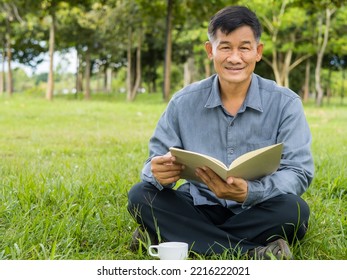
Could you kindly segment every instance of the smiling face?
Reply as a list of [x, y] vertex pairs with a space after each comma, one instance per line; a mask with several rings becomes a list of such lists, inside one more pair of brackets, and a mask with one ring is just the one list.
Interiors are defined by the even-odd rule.
[[219, 76], [220, 85], [222, 88], [226, 88], [230, 86], [248, 86], [251, 80], [251, 76], [255, 68], [256, 63], [260, 61], [262, 56], [263, 45], [256, 41], [254, 34], [251, 28], [245, 25], [236, 29], [227, 35], [218, 30], [217, 31], [214, 40], [211, 42], [207, 42], [205, 46], [208, 57], [213, 60], [215, 70]]

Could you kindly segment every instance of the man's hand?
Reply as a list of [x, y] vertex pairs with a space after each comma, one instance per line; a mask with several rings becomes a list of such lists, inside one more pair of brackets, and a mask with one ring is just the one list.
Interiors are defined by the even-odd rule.
[[241, 178], [229, 177], [226, 182], [220, 178], [214, 171], [207, 167], [205, 167], [196, 169], [196, 173], [210, 189], [212, 191], [213, 191], [218, 198], [233, 200], [241, 203], [246, 199], [248, 190], [248, 186], [247, 181]]
[[184, 166], [180, 164], [175, 163], [175, 157], [172, 156], [170, 152], [169, 151], [166, 155], [153, 157], [151, 161], [151, 171], [156, 180], [162, 185], [167, 185], [179, 181], [181, 172], [184, 168]]

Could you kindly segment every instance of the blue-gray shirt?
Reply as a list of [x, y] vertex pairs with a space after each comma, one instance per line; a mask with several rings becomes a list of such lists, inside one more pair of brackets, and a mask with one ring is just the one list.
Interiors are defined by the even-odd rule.
[[300, 195], [305, 192], [313, 179], [314, 167], [310, 149], [311, 135], [305, 116], [301, 100], [298, 95], [289, 89], [279, 86], [274, 82], [254, 74], [244, 102], [235, 116], [230, 115], [224, 108], [220, 96], [218, 76], [214, 75], [204, 80], [192, 84], [182, 89], [173, 96], [159, 121], [149, 144], [149, 156], [142, 170], [141, 179], [151, 183], [161, 190], [164, 187], [171, 187], [175, 185], [161, 186], [151, 174], [150, 161], [152, 157], [166, 154], [171, 146], [177, 147], [209, 155], [220, 160], [229, 166], [231, 162], [244, 153], [269, 145], [283, 142], [284, 146], [279, 170], [258, 180], [248, 181], [248, 194], [246, 199], [242, 204], [234, 201], [217, 198], [214, 194], [206, 185], [195, 182], [186, 182], [178, 190], [187, 191], [192, 195], [195, 205], [207, 204], [211, 205], [218, 204], [228, 207], [236, 213], [272, 197], [285, 193]]

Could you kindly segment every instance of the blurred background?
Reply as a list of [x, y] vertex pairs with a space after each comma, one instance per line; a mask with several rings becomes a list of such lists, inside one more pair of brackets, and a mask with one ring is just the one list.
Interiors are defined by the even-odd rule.
[[160, 94], [166, 102], [172, 94], [183, 86], [213, 74], [213, 68], [205, 53], [204, 44], [207, 39], [207, 27], [210, 17], [218, 10], [228, 5], [246, 5], [258, 15], [263, 27], [262, 41], [265, 45], [263, 60], [257, 65], [256, 73], [275, 80], [281, 85], [288, 86], [302, 96], [304, 102], [311, 100], [319, 106], [326, 100], [334, 99], [343, 104], [346, 86], [347, 42], [347, 10], [346, 1], [312, 0], [303, 1], [299, 0], [251, 0], [243, 1], [209, 0], [63, 0], [0, 0], [0, 96], [10, 96], [14, 94], [24, 94], [41, 96], [51, 101], [55, 95], [83, 95], [87, 100], [95, 94], [119, 94], [129, 101], [134, 100], [139, 93]]

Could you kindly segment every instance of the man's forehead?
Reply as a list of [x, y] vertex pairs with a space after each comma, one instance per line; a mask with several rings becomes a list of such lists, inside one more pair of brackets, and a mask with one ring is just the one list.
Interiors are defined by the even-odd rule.
[[244, 28], [240, 27], [227, 34], [227, 33], [221, 31], [221, 29], [218, 29], [216, 33], [215, 39], [217, 39], [215, 41], [219, 43], [225, 43], [234, 41], [246, 43], [251, 43], [256, 41], [254, 35], [254, 34], [251, 28], [247, 26], [243, 26], [247, 28]]

